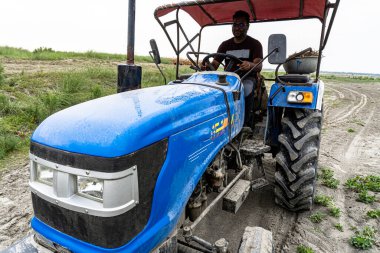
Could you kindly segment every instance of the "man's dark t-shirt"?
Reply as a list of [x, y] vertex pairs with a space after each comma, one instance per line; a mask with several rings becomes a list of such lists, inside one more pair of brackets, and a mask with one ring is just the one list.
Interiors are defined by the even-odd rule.
[[[248, 61], [252, 62], [256, 58], [263, 58], [263, 51], [261, 43], [257, 40], [249, 36], [248, 35], [244, 41], [240, 43], [236, 43], [234, 42], [234, 38], [232, 38], [223, 42], [219, 47], [217, 52], [220, 53], [230, 54], [235, 56], [241, 60], [244, 61]], [[219, 56], [214, 59], [220, 63], [222, 59]], [[231, 70], [234, 71], [238, 69], [238, 67], [236, 66]], [[226, 60], [225, 65], [226, 66], [228, 65], [229, 61], [230, 60]], [[252, 73], [252, 77], [253, 76], [257, 73]]]

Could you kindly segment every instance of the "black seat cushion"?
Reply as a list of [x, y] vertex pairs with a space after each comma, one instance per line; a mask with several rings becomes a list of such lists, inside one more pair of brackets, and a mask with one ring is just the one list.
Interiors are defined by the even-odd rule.
[[280, 76], [279, 77], [283, 82], [288, 83], [293, 83], [304, 84], [309, 83], [310, 79], [311, 78], [307, 75], [293, 74], [289, 74]]

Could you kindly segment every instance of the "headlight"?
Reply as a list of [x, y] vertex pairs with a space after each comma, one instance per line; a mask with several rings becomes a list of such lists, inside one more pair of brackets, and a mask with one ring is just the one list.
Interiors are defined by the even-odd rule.
[[313, 94], [312, 92], [298, 91], [290, 91], [288, 95], [287, 100], [290, 103], [312, 103], [313, 101]]
[[104, 181], [99, 179], [87, 177], [79, 176], [77, 178], [77, 185], [78, 193], [84, 197], [102, 202], [103, 202], [103, 195]]
[[53, 185], [53, 170], [50, 168], [40, 164], [37, 164], [36, 173], [36, 177], [37, 181], [38, 181], [45, 184], [52, 185]]

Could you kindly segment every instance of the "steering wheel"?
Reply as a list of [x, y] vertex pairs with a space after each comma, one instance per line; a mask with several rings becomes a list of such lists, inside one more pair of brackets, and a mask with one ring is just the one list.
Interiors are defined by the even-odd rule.
[[[210, 58], [220, 57], [221, 59], [220, 63], [224, 61], [222, 60], [229, 59], [229, 62], [227, 66], [225, 66], [225, 71], [227, 72], [231, 72], [231, 69], [237, 64], [244, 62], [235, 56], [230, 54], [220, 53], [212, 53], [210, 54], [209, 54], [204, 58], [202, 62], [202, 66], [205, 66], [209, 69], [213, 71], [215, 71], [215, 70], [214, 66], [210, 63]], [[235, 73], [239, 71], [241, 69], [239, 68], [238, 70], [234, 71]]]

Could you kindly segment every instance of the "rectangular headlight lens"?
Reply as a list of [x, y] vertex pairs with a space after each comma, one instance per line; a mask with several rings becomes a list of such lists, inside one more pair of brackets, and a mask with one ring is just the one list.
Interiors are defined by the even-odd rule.
[[104, 181], [99, 179], [87, 177], [79, 176], [78, 175], [77, 180], [78, 193], [84, 197], [94, 200], [98, 201], [103, 202], [103, 195]]
[[53, 185], [53, 169], [50, 168], [43, 165], [37, 163], [36, 170], [36, 177], [37, 181], [38, 181], [45, 184], [52, 185]]

